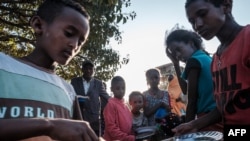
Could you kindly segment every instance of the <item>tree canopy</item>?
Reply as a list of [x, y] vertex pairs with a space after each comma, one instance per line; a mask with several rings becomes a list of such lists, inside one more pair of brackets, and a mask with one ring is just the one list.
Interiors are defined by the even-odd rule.
[[[111, 48], [110, 40], [113, 39], [119, 44], [122, 43], [122, 32], [119, 28], [119, 25], [127, 23], [129, 20], [133, 20], [136, 16], [136, 13], [133, 11], [124, 14], [123, 9], [128, 7], [132, 4], [130, 0], [75, 0], [83, 5], [88, 12], [91, 17], [90, 21], [90, 25], [91, 31], [88, 40], [84, 46], [79, 54], [71, 61], [69, 65], [65, 66], [59, 65], [56, 69], [57, 74], [64, 78], [64, 79], [69, 80], [74, 77], [82, 75], [81, 68], [81, 64], [84, 59], [88, 59], [94, 62], [95, 66], [95, 77], [96, 77], [104, 81], [106, 81], [113, 77], [115, 73], [119, 69], [129, 61], [129, 56], [122, 57], [119, 52]], [[31, 18], [38, 6], [43, 0], [1, 0], [0, 7], [0, 51], [11, 55], [17, 57], [21, 57], [30, 53], [34, 49], [34, 45], [35, 37], [32, 30], [29, 25], [29, 19]]]

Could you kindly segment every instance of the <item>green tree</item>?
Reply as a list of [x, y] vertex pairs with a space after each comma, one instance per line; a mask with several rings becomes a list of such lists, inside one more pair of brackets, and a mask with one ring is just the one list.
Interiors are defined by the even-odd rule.
[[[106, 81], [113, 77], [114, 73], [129, 61], [129, 56], [121, 57], [121, 55], [111, 47], [110, 40], [114, 38], [118, 45], [122, 42], [122, 31], [119, 30], [119, 25], [127, 23], [128, 20], [132, 20], [136, 17], [136, 13], [133, 11], [128, 13], [124, 13], [123, 9], [128, 7], [132, 4], [130, 0], [75, 0], [83, 5], [91, 16], [90, 24], [91, 30], [90, 35], [87, 42], [84, 46], [79, 54], [71, 61], [69, 65], [65, 66], [61, 66], [59, 65], [56, 69], [57, 74], [68, 80], [74, 77], [82, 75], [81, 68], [81, 63], [84, 59], [88, 59], [94, 62], [96, 66], [96, 71], [95, 76], [100, 79]], [[44, 0], [1, 0], [0, 5], [0, 51], [4, 52], [13, 56], [20, 57], [29, 54], [34, 48], [34, 37], [32, 30], [29, 26], [29, 19], [34, 13], [38, 5]]]

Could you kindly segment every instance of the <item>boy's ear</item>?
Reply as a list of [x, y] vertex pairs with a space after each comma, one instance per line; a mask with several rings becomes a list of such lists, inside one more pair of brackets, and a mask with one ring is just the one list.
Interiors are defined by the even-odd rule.
[[42, 19], [38, 16], [33, 16], [30, 21], [30, 24], [33, 29], [35, 33], [35, 35], [40, 35], [43, 33], [42, 26], [43, 28], [43, 23], [44, 23]]

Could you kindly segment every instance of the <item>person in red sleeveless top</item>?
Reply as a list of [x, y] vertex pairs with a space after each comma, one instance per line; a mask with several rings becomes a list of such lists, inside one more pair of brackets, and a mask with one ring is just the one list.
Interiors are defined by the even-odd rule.
[[196, 120], [194, 120], [176, 127], [173, 131], [178, 135], [191, 132], [195, 132], [202, 128], [217, 122], [223, 121], [224, 125], [250, 125], [250, 119], [247, 115], [250, 111], [250, 74], [249, 76], [250, 68], [250, 25], [245, 25], [243, 26], [237, 23], [232, 15], [232, 7], [233, 3], [232, 0], [213, 0], [209, 1], [205, 0], [187, 0], [185, 6], [186, 13], [188, 21], [191, 23], [193, 29], [201, 36], [205, 39], [209, 40], [215, 37], [220, 41], [220, 45], [218, 47], [216, 52], [213, 57], [211, 69], [214, 86], [214, 92], [217, 108], [205, 116]]

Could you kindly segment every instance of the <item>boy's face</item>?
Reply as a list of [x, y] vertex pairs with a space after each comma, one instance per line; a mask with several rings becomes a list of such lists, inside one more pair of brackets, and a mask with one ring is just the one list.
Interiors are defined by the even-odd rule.
[[41, 22], [40, 21], [41, 26], [34, 29], [36, 31], [38, 31], [37, 42], [37, 46], [35, 47], [40, 49], [40, 53], [43, 53], [43, 56], [46, 57], [53, 62], [56, 62], [62, 65], [64, 65], [68, 64], [71, 59], [79, 52], [83, 44], [85, 43], [89, 33], [89, 25], [88, 21], [82, 14], [75, 10], [68, 7], [66, 7], [62, 10], [61, 14], [56, 17], [53, 22], [49, 24], [42, 20], [40, 20]]
[[118, 82], [114, 84], [111, 88], [112, 93], [113, 91], [114, 97], [115, 97], [119, 99], [122, 99], [124, 97], [125, 93], [125, 82], [123, 81], [118, 81]]
[[204, 1], [206, 0], [199, 0], [192, 2], [186, 9], [186, 13], [188, 20], [191, 24], [193, 29], [201, 36], [205, 39], [208, 40], [212, 39], [219, 31], [225, 22], [224, 6], [216, 7], [211, 3], [207, 2]]
[[138, 111], [142, 109], [143, 107], [143, 97], [139, 95], [134, 95], [136, 96], [133, 96], [129, 102], [130, 106], [131, 104], [132, 110], [133, 111]]

